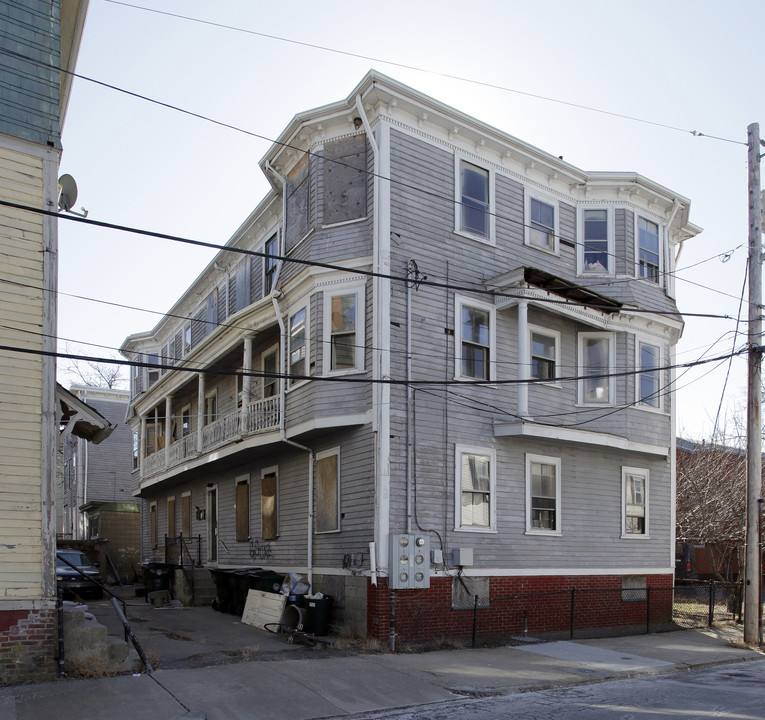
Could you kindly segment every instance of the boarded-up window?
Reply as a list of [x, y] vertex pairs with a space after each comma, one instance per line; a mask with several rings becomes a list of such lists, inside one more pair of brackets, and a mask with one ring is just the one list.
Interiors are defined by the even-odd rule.
[[247, 542], [250, 536], [249, 527], [249, 482], [246, 478], [245, 480], [238, 480], [236, 486], [236, 541], [241, 542]]
[[339, 456], [338, 451], [333, 451], [317, 458], [316, 467], [316, 532], [328, 532], [340, 530], [339, 495]]
[[309, 157], [307, 153], [296, 165], [288, 175], [286, 187], [287, 196], [286, 207], [286, 251], [290, 250], [297, 245], [308, 232], [310, 225], [309, 214], [310, 210], [309, 199], [310, 188], [309, 173]]
[[157, 514], [157, 508], [156, 503], [152, 503], [150, 507], [150, 540], [151, 548], [153, 549], [157, 548], [158, 544]]
[[277, 505], [277, 476], [275, 472], [270, 472], [263, 476], [261, 482], [261, 505], [262, 527], [262, 538], [265, 540], [270, 540], [278, 538]]
[[367, 211], [367, 180], [366, 139], [365, 134], [325, 144], [323, 152], [323, 182], [324, 188], [323, 221], [325, 225], [366, 217]]
[[236, 277], [236, 298], [235, 303], [236, 311], [242, 310], [250, 304], [250, 262], [246, 258], [237, 266]]
[[186, 494], [182, 496], [182, 533], [184, 537], [189, 537], [191, 534], [191, 494]]
[[167, 536], [171, 538], [176, 537], [176, 501], [174, 496], [167, 499]]

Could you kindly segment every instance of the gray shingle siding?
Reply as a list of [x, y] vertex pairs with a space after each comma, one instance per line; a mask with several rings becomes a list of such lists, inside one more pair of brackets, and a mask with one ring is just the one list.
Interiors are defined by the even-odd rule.
[[0, 95], [0, 131], [18, 137], [40, 144], [60, 145], [60, 131], [58, 119], [60, 34], [58, 27], [60, 20], [60, 0], [38, 0], [26, 2], [23, 6], [9, 3], [0, 3]]

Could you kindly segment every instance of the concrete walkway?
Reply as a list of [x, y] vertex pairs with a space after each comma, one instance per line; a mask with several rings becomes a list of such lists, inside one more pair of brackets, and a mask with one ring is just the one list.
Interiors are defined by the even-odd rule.
[[[484, 649], [446, 650], [413, 654], [366, 653], [354, 654], [329, 648], [301, 648], [287, 644], [284, 636], [272, 636], [268, 641], [279, 643], [282, 651], [253, 652], [232, 661], [199, 667], [176, 660], [168, 667], [161, 667], [150, 676], [145, 674], [88, 680], [69, 679], [45, 684], [0, 688], [0, 719], [5, 720], [37, 720], [65, 715], [80, 720], [133, 720], [137, 717], [164, 720], [180, 718], [215, 720], [253, 718], [285, 720], [336, 717], [364, 712], [406, 707], [637, 676], [680, 671], [693, 667], [763, 659], [763, 654], [743, 646], [740, 625], [712, 629]], [[259, 637], [261, 632], [239, 624], [240, 640], [250, 641], [250, 629]], [[200, 637], [184, 641], [167, 638], [168, 642], [195, 643]], [[228, 622], [235, 628], [235, 617]]]

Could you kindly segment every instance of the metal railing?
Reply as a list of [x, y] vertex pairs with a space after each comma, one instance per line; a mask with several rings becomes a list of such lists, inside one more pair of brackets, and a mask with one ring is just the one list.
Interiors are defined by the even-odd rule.
[[224, 444], [236, 441], [246, 436], [260, 434], [278, 429], [281, 418], [281, 404], [279, 395], [248, 403], [243, 411], [239, 410], [214, 420], [202, 429], [202, 447], [198, 447], [196, 432], [170, 444], [166, 450], [159, 450], [143, 458], [141, 466], [141, 477], [145, 478], [159, 473], [183, 462], [195, 458]]
[[396, 631], [413, 639], [430, 637], [447, 616], [451, 635], [472, 639], [474, 647], [479, 637], [484, 641], [516, 644], [610, 636], [621, 636], [710, 626], [716, 623], [740, 622], [742, 602], [741, 584], [729, 585], [711, 582], [692, 585], [620, 588], [572, 588], [564, 590], [499, 596], [464, 595], [462, 604], [434, 608], [430, 605], [426, 613], [418, 604], [414, 595], [395, 593]]

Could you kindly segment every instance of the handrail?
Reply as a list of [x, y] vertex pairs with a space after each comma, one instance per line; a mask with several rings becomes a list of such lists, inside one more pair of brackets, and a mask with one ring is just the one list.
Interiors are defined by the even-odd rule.
[[[124, 600], [116, 595], [108, 588], [99, 581], [86, 574], [78, 567], [63, 557], [57, 555], [56, 559], [61, 561], [76, 571], [87, 580], [100, 588], [113, 598], [119, 601], [122, 605], [123, 612], [126, 612], [126, 604]], [[127, 642], [128, 636], [126, 630], [125, 639]]]

